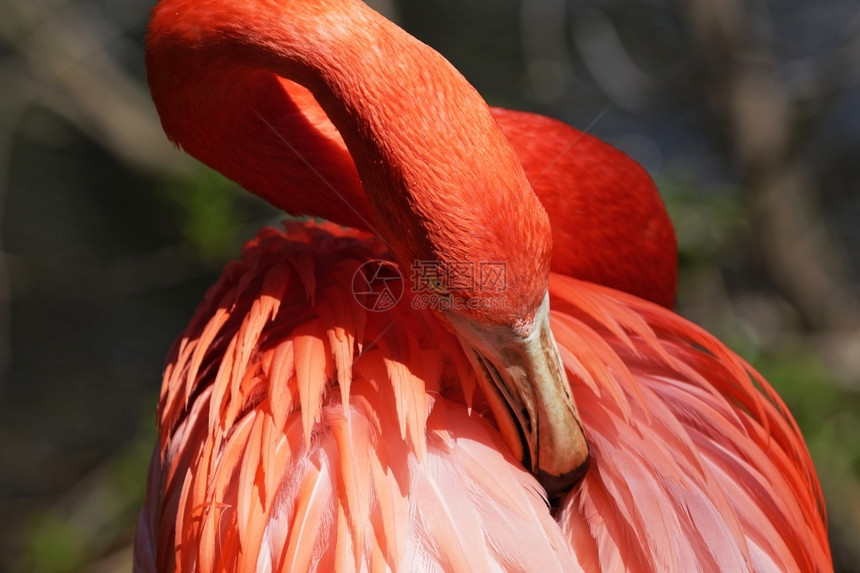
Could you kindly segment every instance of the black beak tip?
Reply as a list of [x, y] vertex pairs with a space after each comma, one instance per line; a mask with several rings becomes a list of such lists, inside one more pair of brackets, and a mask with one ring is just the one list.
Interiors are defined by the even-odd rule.
[[588, 470], [590, 463], [590, 454], [582, 464], [570, 472], [560, 475], [554, 475], [539, 469], [537, 476], [538, 480], [545, 490], [552, 506], [557, 506], [565, 495], [571, 491], [585, 476]]

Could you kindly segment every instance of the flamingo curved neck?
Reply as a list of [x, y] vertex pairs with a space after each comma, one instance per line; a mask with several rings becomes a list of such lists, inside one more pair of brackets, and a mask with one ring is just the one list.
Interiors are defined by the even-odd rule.
[[[297, 152], [303, 147], [291, 144], [292, 132], [280, 133], [294, 91], [284, 78], [308, 89], [342, 137], [367, 196], [372, 226], [385, 241], [402, 270], [408, 272], [423, 261], [476, 269], [489, 262], [504, 269], [503, 305], [472, 305], [485, 295], [480, 284], [456, 292], [464, 303], [452, 310], [461, 325], [500, 326], [515, 331], [517, 369], [502, 369], [498, 379], [482, 379], [487, 392], [522, 394], [532, 405], [517, 416], [526, 446], [510, 431], [507, 437], [513, 451], [532, 451], [533, 469], [568, 487], [587, 455], [587, 447], [546, 318], [541, 348], [524, 343], [520, 325], [533, 323], [547, 293], [552, 239], [548, 217], [534, 194], [516, 156], [481, 97], [445, 59], [356, 0], [279, 1], [275, 0], [163, 0], [153, 12], [147, 39], [147, 64], [150, 86], [166, 132], [176, 142], [231, 177], [239, 175], [289, 205], [291, 199], [259, 182], [276, 156], [254, 157], [228, 139], [237, 133], [239, 142], [251, 139], [263, 126], [276, 136], [275, 150], [287, 145]], [[238, 120], [224, 103], [250, 100]], [[517, 397], [493, 409], [498, 419], [508, 415]], [[323, 216], [310, 197], [304, 204], [308, 214]], [[468, 328], [454, 329], [461, 342]], [[280, 88], [283, 98], [268, 100]], [[287, 100], [287, 109], [275, 107]], [[255, 115], [258, 121], [242, 123]]]
[[[267, 157], [246, 164], [242, 151], [212, 143], [219, 133], [239, 133], [250, 128], [231, 118], [223, 103], [249, 97], [256, 98], [254, 129], [263, 121], [276, 132], [283, 109], [272, 110], [272, 94], [282, 91], [281, 103], [289, 100], [280, 78], [292, 79], [308, 88], [342, 136], [350, 153], [339, 161], [354, 161], [369, 203], [370, 221], [363, 201], [355, 201], [355, 185], [350, 185], [341, 205], [315, 204], [314, 198], [275, 197], [274, 203], [289, 206], [295, 198], [301, 212], [376, 230], [402, 265], [428, 259], [470, 262], [497, 260], [520, 251], [522, 263], [508, 265], [528, 291], [544, 292], [551, 242], [548, 219], [528, 183], [516, 156], [480, 96], [444, 58], [359, 2], [248, 2], [165, 0], [154, 10], [147, 39], [147, 60], [153, 97], [169, 137], [243, 185], [259, 185]], [[293, 133], [276, 133], [275, 150], [291, 144]], [[514, 313], [540, 300], [516, 301]], [[207, 123], [231, 123], [229, 131]], [[236, 160], [223, 155], [236, 152]]]

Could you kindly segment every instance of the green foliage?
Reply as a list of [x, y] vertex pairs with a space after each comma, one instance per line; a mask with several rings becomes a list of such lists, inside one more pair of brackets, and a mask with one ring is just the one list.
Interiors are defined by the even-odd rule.
[[737, 246], [739, 239], [746, 234], [746, 215], [739, 187], [729, 185], [703, 190], [697, 188], [697, 183], [689, 176], [683, 173], [669, 172], [658, 180], [657, 184], [674, 225], [679, 244], [679, 256], [682, 268], [689, 264], [706, 264], [715, 262], [728, 251]]
[[150, 421], [151, 413], [147, 410], [145, 429], [67, 494], [63, 502], [46, 510], [32, 519], [24, 535], [25, 542], [22, 554], [14, 567], [14, 571], [34, 573], [65, 573], [79, 570], [85, 565], [101, 557], [112, 548], [131, 542], [139, 509], [143, 501], [148, 463], [156, 437]]
[[175, 181], [168, 187], [167, 197], [178, 206], [178, 227], [184, 241], [191, 245], [197, 255], [205, 262], [218, 265], [236, 252], [239, 234], [246, 216], [239, 204], [238, 195], [240, 191], [235, 184], [218, 173], [207, 168], [201, 168], [191, 178]]
[[31, 527], [25, 551], [18, 570], [45, 573], [63, 573], [77, 570], [85, 563], [89, 557], [83, 533], [71, 522], [52, 511], [40, 517]]
[[802, 346], [793, 347], [789, 346], [778, 352], [763, 353], [754, 358], [754, 365], [776, 388], [792, 412], [798, 424], [808, 437], [821, 430], [825, 422], [850, 403], [850, 396], [836, 387], [829, 378], [826, 369], [817, 356], [806, 347]]

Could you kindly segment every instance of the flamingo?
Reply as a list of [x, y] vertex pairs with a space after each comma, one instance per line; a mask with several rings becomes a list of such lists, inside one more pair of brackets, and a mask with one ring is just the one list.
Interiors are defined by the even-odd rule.
[[[446, 60], [356, 0], [161, 0], [152, 14], [147, 37], [147, 69], [152, 95], [168, 137], [186, 151], [287, 212], [326, 219], [263, 229], [211, 288], [169, 353], [158, 409], [159, 439], [152, 456], [135, 545], [135, 571], [832, 571], [821, 490], [802, 437], [782, 401], [758, 373], [709, 334], [670, 311], [675, 289], [675, 244], [670, 222], [647, 175], [623, 154], [552, 119], [490, 108]], [[354, 294], [356, 277], [407, 290], [401, 302], [372, 308]], [[471, 275], [483, 264], [493, 272], [492, 281]]]

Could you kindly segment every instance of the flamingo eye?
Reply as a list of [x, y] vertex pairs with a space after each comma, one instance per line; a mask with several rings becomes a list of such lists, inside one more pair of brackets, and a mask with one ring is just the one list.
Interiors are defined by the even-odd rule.
[[427, 286], [430, 291], [437, 295], [444, 296], [448, 296], [448, 291], [443, 280], [439, 277], [431, 277], [427, 276], [425, 280]]

